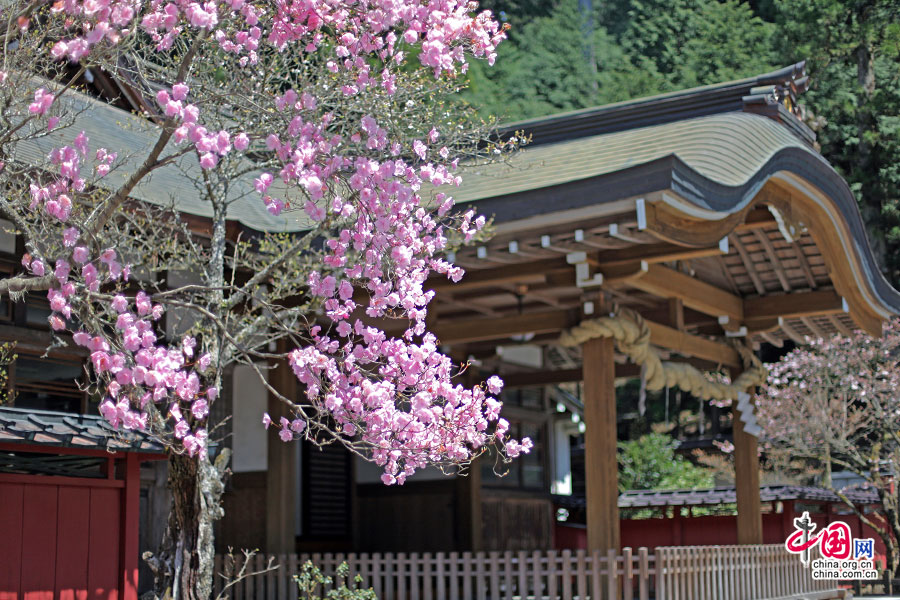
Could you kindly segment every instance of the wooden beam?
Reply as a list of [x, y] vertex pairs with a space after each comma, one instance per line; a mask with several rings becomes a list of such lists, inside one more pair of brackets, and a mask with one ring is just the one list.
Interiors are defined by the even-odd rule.
[[749, 319], [770, 319], [780, 317], [786, 318], [838, 314], [844, 312], [843, 300], [834, 290], [817, 290], [817, 291], [798, 293], [763, 296], [744, 300], [744, 318]]
[[610, 338], [594, 338], [582, 344], [583, 361], [586, 367], [584, 374], [585, 470], [587, 552], [599, 551], [603, 554], [610, 550], [618, 551], [620, 543], [617, 472], [617, 427], [614, 364], [614, 341]]
[[[440, 317], [431, 330], [442, 344], [453, 344], [482, 341], [507, 339], [516, 335], [553, 333], [560, 332], [578, 323], [575, 315], [569, 311], [546, 311], [496, 318], [483, 318], [441, 322]], [[713, 363], [736, 367], [742, 365], [738, 353], [732, 348], [722, 343], [687, 333], [653, 321], [645, 321], [651, 330], [651, 343], [662, 348], [673, 350], [685, 355], [707, 360]]]
[[[583, 372], [581, 368], [567, 369], [523, 372], [500, 375], [504, 382], [504, 389], [560, 384], [565, 383], [579, 382], [583, 381]], [[615, 364], [615, 379], [640, 377], [641, 367], [628, 362], [628, 364]]]
[[443, 321], [439, 318], [431, 330], [437, 337], [441, 344], [452, 344], [488, 340], [501, 340], [517, 335], [532, 333], [536, 334], [552, 332], [559, 332], [575, 324], [568, 311], [546, 311], [496, 318], [485, 318], [454, 321]]
[[649, 264], [644, 261], [623, 264], [605, 267], [601, 272], [603, 276], [603, 287], [614, 286], [620, 284], [629, 284], [635, 279], [644, 276], [647, 272]]
[[618, 250], [604, 251], [600, 253], [595, 266], [602, 271], [611, 268], [641, 261], [645, 261], [650, 264], [670, 261], [700, 258], [725, 254], [719, 246], [699, 248], [694, 248], [665, 243], [658, 244], [641, 244]]
[[629, 280], [629, 285], [650, 294], [669, 299], [680, 299], [684, 306], [715, 317], [726, 316], [739, 323], [744, 319], [744, 306], [741, 297], [663, 265], [650, 265], [644, 275]]
[[646, 321], [651, 333], [651, 343], [662, 348], [676, 351], [680, 353], [731, 367], [740, 367], [742, 363], [738, 354], [734, 348], [718, 342], [694, 335], [651, 321]]
[[511, 284], [522, 283], [526, 284], [543, 283], [551, 273], [561, 273], [574, 272], [574, 268], [566, 262], [565, 257], [561, 257], [485, 269], [468, 270], [461, 281], [455, 283], [443, 276], [429, 278], [424, 287], [441, 293], [446, 292], [454, 293], [468, 290], [493, 287], [502, 284]]

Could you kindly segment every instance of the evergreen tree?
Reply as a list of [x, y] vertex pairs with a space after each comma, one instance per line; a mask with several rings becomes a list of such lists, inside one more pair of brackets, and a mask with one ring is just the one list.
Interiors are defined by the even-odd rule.
[[808, 58], [813, 87], [804, 97], [804, 103], [821, 119], [818, 133], [822, 153], [847, 179], [858, 199], [871, 244], [886, 275], [896, 284], [900, 279], [900, 145], [900, 24], [900, 0], [776, 0], [785, 54], [794, 59]]
[[754, 16], [749, 5], [738, 0], [706, 3], [698, 0], [676, 0], [664, 3], [659, 0], [614, 0], [601, 6], [575, 0], [560, 0], [554, 4], [544, 4], [525, 15], [512, 12], [517, 9], [531, 10], [528, 0], [490, 3], [511, 26], [509, 43], [502, 45], [497, 68], [474, 64], [466, 97], [486, 114], [495, 115], [509, 121], [604, 104], [751, 75], [774, 68], [772, 45], [774, 25]]

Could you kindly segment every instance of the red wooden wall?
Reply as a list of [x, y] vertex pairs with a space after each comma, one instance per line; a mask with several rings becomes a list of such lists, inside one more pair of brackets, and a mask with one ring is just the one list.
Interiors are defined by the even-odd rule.
[[125, 460], [124, 479], [102, 479], [6, 474], [0, 474], [0, 600], [137, 600], [137, 572], [139, 489], [139, 461], [130, 453]]
[[[692, 517], [678, 516], [672, 518], [620, 519], [621, 547], [648, 547], [694, 545], [729, 545], [737, 543], [736, 516], [700, 516]], [[768, 513], [762, 515], [764, 544], [782, 544], [794, 530], [793, 518], [801, 516], [793, 508], [793, 503], [786, 500], [784, 513]], [[845, 521], [850, 528], [853, 538], [874, 538], [876, 556], [883, 560], [885, 553], [884, 543], [876, 533], [856, 516], [832, 514], [827, 503], [823, 512], [814, 513], [809, 516], [821, 528], [833, 521]], [[555, 549], [586, 549], [586, 531], [583, 525], [568, 525], [557, 522], [555, 530]]]

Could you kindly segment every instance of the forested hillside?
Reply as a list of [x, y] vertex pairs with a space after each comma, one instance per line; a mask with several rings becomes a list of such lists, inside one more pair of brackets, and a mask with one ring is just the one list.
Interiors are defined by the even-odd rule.
[[466, 100], [507, 122], [749, 76], [807, 59], [813, 88], [801, 98], [810, 115], [809, 123], [818, 133], [821, 151], [852, 185], [866, 221], [872, 245], [890, 281], [900, 285], [900, 0], [758, 0], [752, 4], [735, 0], [486, 0], [481, 3], [495, 11], [510, 27], [510, 41], [502, 45], [496, 66], [473, 65]]

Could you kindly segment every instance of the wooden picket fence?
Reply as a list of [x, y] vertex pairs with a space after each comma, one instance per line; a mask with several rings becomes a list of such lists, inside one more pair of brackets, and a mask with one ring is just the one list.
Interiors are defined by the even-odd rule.
[[657, 579], [656, 598], [670, 600], [714, 599], [719, 600], [748, 600], [786, 598], [801, 598], [809, 600], [845, 597], [835, 581], [814, 580], [808, 568], [804, 567], [798, 556], [789, 554], [782, 544], [756, 545], [660, 547], [655, 549], [655, 557], [661, 573]]
[[[612, 551], [604, 555], [577, 550], [520, 552], [352, 554], [253, 555], [246, 566], [246, 573], [263, 571], [271, 558], [279, 568], [239, 580], [222, 594], [232, 600], [298, 600], [298, 589], [292, 578], [309, 559], [328, 576], [343, 562], [348, 562], [351, 575], [361, 574], [364, 587], [371, 587], [380, 600], [651, 600], [760, 600], [793, 598], [822, 599], [843, 597], [835, 582], [814, 581], [796, 556], [788, 555], [781, 545], [757, 546], [657, 547], [652, 554], [646, 548]], [[243, 567], [243, 556], [216, 556], [216, 597]]]

